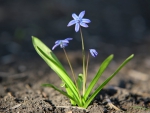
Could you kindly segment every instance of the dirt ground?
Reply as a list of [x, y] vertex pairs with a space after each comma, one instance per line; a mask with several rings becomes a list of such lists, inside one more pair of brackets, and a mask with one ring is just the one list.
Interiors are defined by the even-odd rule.
[[[150, 113], [150, 39], [150, 18], [149, 14], [150, 10], [150, 4], [149, 0], [144, 1], [138, 0], [106, 0], [93, 0], [92, 2], [89, 0], [84, 1], [76, 0], [61, 1], [59, 0], [38, 0], [34, 1], [26, 0], [1, 0], [0, 3], [0, 113], [121, 113]], [[95, 48], [100, 49], [98, 57], [94, 58], [90, 58], [87, 83], [91, 81], [98, 69], [102, 61], [111, 54], [114, 54], [114, 59], [98, 82], [97, 86], [95, 88], [101, 84], [106, 78], [110, 76], [121, 63], [131, 54], [135, 54], [134, 59], [129, 62], [108, 84], [96, 97], [86, 110], [71, 106], [69, 99], [65, 97], [53, 89], [40, 86], [44, 83], [50, 83], [60, 87], [61, 80], [58, 77], [36, 53], [31, 42], [31, 36], [37, 36], [49, 46], [53, 45], [56, 40], [69, 37], [73, 37], [74, 39], [70, 45], [70, 50], [74, 50], [79, 49], [78, 43], [80, 43], [78, 36], [80, 35], [74, 32], [74, 27], [67, 28], [68, 22], [72, 19], [71, 14], [74, 13], [79, 14], [79, 12], [85, 10], [86, 12], [86, 18], [88, 18], [92, 21], [89, 28], [83, 31], [85, 38], [86, 36], [85, 44], [87, 48]], [[82, 67], [81, 51], [68, 51], [69, 57], [73, 65], [76, 75], [82, 72]], [[54, 51], [68, 72], [71, 73], [63, 53], [60, 51]]]
[[[142, 43], [137, 46], [127, 47], [120, 47], [120, 48], [107, 44], [101, 48], [112, 49], [112, 53], [116, 56], [110, 65], [107, 70], [100, 79], [97, 86], [101, 84], [119, 65], [126, 58], [132, 53], [136, 54], [135, 55], [134, 59], [129, 62], [109, 83], [97, 96], [93, 101], [88, 107], [87, 109], [80, 109], [76, 107], [71, 106], [69, 99], [65, 97], [56, 91], [50, 88], [42, 87], [41, 86], [42, 83], [51, 83], [59, 87], [61, 81], [58, 77], [46, 64], [38, 55], [36, 56], [25, 57], [25, 56], [20, 57], [15, 55], [15, 59], [12, 63], [6, 64], [1, 64], [0, 67], [0, 113], [121, 113], [119, 112], [126, 113], [150, 113], [150, 54], [146, 50], [150, 50], [150, 44], [149, 46], [150, 41], [145, 41], [142, 45]], [[89, 66], [88, 83], [94, 76], [100, 64], [108, 54], [104, 52], [100, 52], [97, 60], [92, 58]], [[80, 73], [82, 71], [81, 64], [80, 51], [72, 52], [72, 51], [68, 53], [76, 73]], [[70, 74], [69, 68], [62, 53], [57, 51], [56, 54], [61, 60]]]

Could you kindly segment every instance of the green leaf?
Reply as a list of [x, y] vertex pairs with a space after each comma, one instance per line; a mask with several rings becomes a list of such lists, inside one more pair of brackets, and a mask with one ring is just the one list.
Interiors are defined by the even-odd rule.
[[[71, 97], [74, 97], [72, 92], [71, 91], [67, 86], [68, 85], [64, 85], [66, 84], [62, 81], [63, 82], [59, 85], [62, 87], [65, 87], [66, 90], [68, 95], [71, 95]], [[75, 106], [76, 104], [71, 98], [70, 100], [71, 104]]]
[[50, 87], [59, 92], [70, 99], [77, 103], [79, 102], [71, 96], [69, 95], [65, 92], [61, 90], [55, 86], [51, 84], [42, 84], [42, 86], [46, 87]]
[[95, 97], [106, 84], [119, 72], [125, 64], [127, 64], [134, 56], [134, 54], [133, 54], [127, 58], [118, 68], [115, 72], [102, 83], [95, 91], [89, 98], [84, 105], [84, 108], [88, 108], [87, 107]]
[[42, 42], [37, 38], [33, 36], [32, 35], [32, 39], [33, 45], [38, 54], [44, 59], [45, 58], [43, 54], [41, 54], [41, 53], [38, 48], [40, 48], [44, 53], [44, 54], [49, 55], [47, 56], [51, 59], [56, 63], [57, 63], [57, 64], [60, 68], [66, 72], [66, 71], [55, 55], [56, 54], [52, 54], [54, 53]]
[[76, 87], [72, 81], [69, 77], [66, 71], [57, 58], [49, 48], [42, 42], [37, 38], [33, 36], [32, 35], [32, 39], [34, 47], [37, 52], [51, 68], [51, 69], [55, 71], [56, 73], [67, 86], [73, 94], [75, 99], [81, 103], [79, 105], [80, 107], [82, 102], [80, 100], [77, 88]]
[[113, 58], [113, 55], [111, 55], [105, 59], [100, 66], [98, 71], [94, 78], [93, 79], [90, 83], [85, 93], [84, 98], [86, 101], [93, 88], [103, 73], [110, 63]]
[[77, 84], [80, 92], [82, 90], [83, 80], [83, 74], [79, 74], [77, 80]]
[[[68, 95], [70, 95], [72, 97], [74, 97], [73, 93], [71, 91], [67, 86], [66, 84], [65, 87]], [[70, 98], [70, 100], [71, 104], [75, 106], [76, 104], [76, 102]]]

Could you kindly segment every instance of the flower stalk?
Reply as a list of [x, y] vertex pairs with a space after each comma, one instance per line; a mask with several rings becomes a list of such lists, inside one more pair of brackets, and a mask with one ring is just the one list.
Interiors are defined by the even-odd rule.
[[65, 48], [63, 48], [63, 50], [64, 52], [69, 65], [70, 69], [71, 70], [74, 81], [79, 92], [78, 84], [77, 86], [77, 84], [75, 75], [71, 64], [67, 54]]
[[86, 75], [85, 62], [85, 55], [84, 44], [84, 40], [81, 28], [80, 26], [80, 32], [82, 45], [82, 55], [83, 69], [83, 96], [85, 94], [86, 84]]
[[85, 82], [87, 79], [87, 75], [89, 62], [89, 52], [87, 56], [87, 58], [86, 69], [86, 73], [85, 76], [86, 74], [85, 78]]

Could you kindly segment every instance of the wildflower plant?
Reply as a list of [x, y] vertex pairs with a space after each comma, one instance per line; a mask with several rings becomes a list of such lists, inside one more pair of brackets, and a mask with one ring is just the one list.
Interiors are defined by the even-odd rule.
[[[81, 27], [83, 27], [87, 28], [88, 26], [87, 24], [91, 22], [89, 19], [83, 18], [84, 14], [85, 16], [85, 11], [82, 11], [78, 16], [74, 13], [72, 14], [73, 20], [70, 21], [67, 26], [71, 26], [75, 24], [75, 31], [78, 32], [79, 30], [81, 35], [82, 49], [83, 72], [77, 76], [75, 74], [70, 61], [68, 57], [67, 53], [65, 49], [68, 45], [71, 40], [73, 40], [73, 38], [67, 38], [63, 40], [57, 40], [51, 50], [42, 42], [37, 38], [33, 36], [32, 35], [32, 40], [34, 47], [37, 52], [44, 60], [49, 66], [51, 69], [55, 71], [62, 81], [61, 86], [64, 87], [65, 87], [66, 91], [64, 91], [51, 84], [43, 84], [43, 86], [50, 87], [54, 89], [70, 99], [71, 104], [74, 106], [76, 106], [76, 105], [83, 108], [87, 108], [92, 101], [95, 97], [108, 82], [121, 70], [123, 66], [131, 60], [134, 56], [133, 54], [126, 59], [115, 71], [115, 72], [106, 79], [101, 85], [96, 88], [92, 94], [92, 90], [93, 90], [96, 84], [101, 76], [112, 60], [113, 59], [113, 55], [108, 56], [101, 64], [97, 72], [87, 87], [87, 83], [89, 58], [89, 54], [90, 52], [91, 56], [95, 57], [99, 54], [98, 53], [95, 49], [90, 49], [86, 57], [86, 52], [84, 48], [84, 39], [82, 33]], [[52, 51], [53, 50], [59, 46], [63, 49], [65, 55], [71, 70], [73, 80], [71, 80], [71, 78], [63, 66]]]

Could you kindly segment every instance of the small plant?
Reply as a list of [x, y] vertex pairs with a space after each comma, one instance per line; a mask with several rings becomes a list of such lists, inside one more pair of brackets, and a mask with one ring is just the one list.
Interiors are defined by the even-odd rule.
[[[37, 38], [33, 36], [32, 37], [33, 44], [35, 49], [37, 52], [45, 61], [51, 68], [51, 69], [55, 71], [62, 81], [61, 86], [64, 87], [65, 87], [66, 91], [64, 91], [58, 88], [51, 84], [43, 84], [43, 86], [50, 87], [56, 90], [70, 99], [71, 104], [74, 106], [76, 106], [76, 105], [83, 108], [87, 108], [88, 106], [95, 97], [108, 82], [117, 74], [122, 67], [132, 59], [134, 55], [133, 54], [126, 59], [118, 68], [115, 72], [111, 75], [98, 87], [96, 89], [92, 94], [92, 90], [107, 67], [110, 63], [113, 58], [113, 55], [108, 56], [101, 64], [96, 74], [91, 81], [87, 87], [87, 81], [88, 69], [89, 57], [89, 53], [94, 57], [95, 57], [99, 54], [98, 53], [95, 49], [89, 49], [89, 51], [86, 58], [86, 55], [84, 47], [84, 39], [82, 33], [81, 26], [86, 28], [89, 26], [86, 24], [92, 22], [88, 19], [83, 18], [84, 14], [85, 16], [85, 11], [82, 11], [78, 16], [75, 14], [74, 13], [72, 14], [73, 20], [70, 21], [67, 26], [71, 26], [75, 24], [75, 30], [76, 32], [80, 31], [81, 36], [82, 48], [83, 72], [77, 76], [75, 74], [70, 61], [66, 52], [65, 47], [68, 46], [69, 42], [70, 41], [74, 39], [72, 38], [67, 38], [63, 40], [57, 40], [52, 48], [52, 50], [50, 49], [42, 42]], [[63, 49], [64, 52], [67, 60], [69, 64], [72, 73], [72, 77], [73, 79], [72, 81], [70, 76], [57, 58], [52, 51], [53, 50], [59, 46]]]

